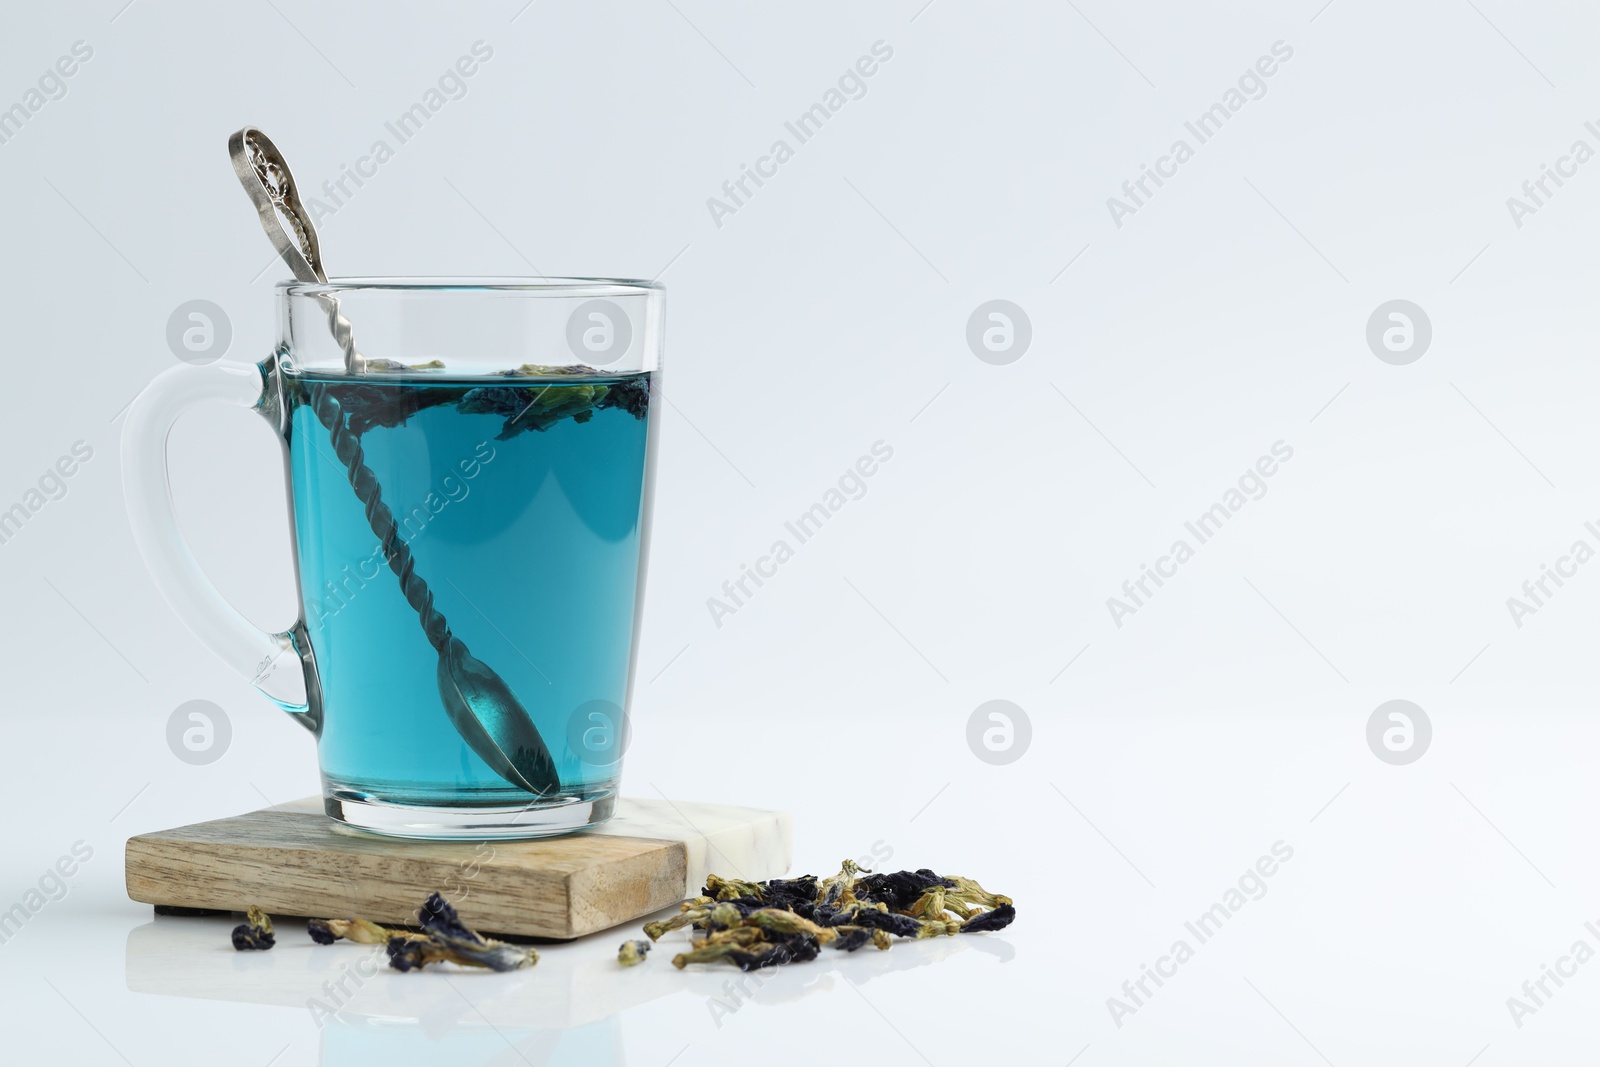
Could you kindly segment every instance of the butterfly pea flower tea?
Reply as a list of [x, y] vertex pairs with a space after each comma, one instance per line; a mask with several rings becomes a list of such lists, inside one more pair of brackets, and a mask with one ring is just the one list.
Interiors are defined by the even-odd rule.
[[[272, 354], [256, 368], [184, 365], [167, 372], [136, 402], [129, 425], [130, 513], [159, 583], [204, 639], [317, 737], [327, 814], [373, 832], [419, 837], [533, 837], [592, 827], [608, 819], [618, 794], [647, 554], [655, 434], [652, 392], [659, 367], [662, 291], [650, 283], [571, 280], [367, 280], [280, 284], [279, 337]], [[300, 618], [283, 634], [262, 634], [238, 616], [202, 578], [178, 535], [166, 494], [163, 446], [167, 428], [190, 403], [210, 397], [253, 407], [275, 427], [284, 447]]]
[[[158, 377], [133, 403], [124, 431], [124, 480], [133, 534], [160, 588], [198, 637], [318, 738], [326, 814], [353, 827], [396, 836], [481, 839], [547, 836], [593, 827], [611, 817], [617, 797], [645, 569], [653, 455], [650, 396], [661, 357], [662, 289], [653, 283], [592, 279], [328, 279], [317, 235], [282, 155], [260, 131], [246, 126], [228, 142], [233, 168], [295, 280], [278, 285], [278, 344], [256, 368], [187, 364]], [[265, 634], [243, 619], [202, 575], [176, 525], [164, 461], [169, 431], [185, 408], [208, 398], [252, 407], [269, 420], [283, 444], [301, 613], [289, 630]]]

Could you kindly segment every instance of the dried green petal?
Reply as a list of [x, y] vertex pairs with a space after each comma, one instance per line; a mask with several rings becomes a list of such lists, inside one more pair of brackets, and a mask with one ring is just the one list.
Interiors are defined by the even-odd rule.
[[729, 953], [737, 950], [738, 946], [730, 943], [700, 945], [688, 952], [675, 955], [672, 960], [674, 968], [683, 969], [688, 963], [704, 963], [715, 962], [726, 958]]
[[811, 921], [793, 912], [781, 909], [759, 909], [751, 913], [745, 921], [766, 930], [783, 935], [807, 934], [813, 936], [822, 944], [827, 944], [839, 936], [835, 929], [822, 927]]
[[845, 859], [841, 865], [841, 873], [825, 880], [819, 885], [818, 902], [822, 903], [841, 906], [854, 903], [855, 899], [853, 891], [854, 882], [861, 869], [852, 859]]
[[717, 900], [727, 900], [751, 897], [764, 900], [764, 889], [757, 883], [735, 879], [725, 879], [713, 874], [707, 877], [705, 888], [706, 895], [710, 896]]
[[521, 376], [554, 377], [596, 375], [602, 373], [595, 368], [583, 364], [561, 365], [544, 365], [525, 363], [516, 369], [504, 372], [506, 376]]
[[667, 920], [646, 923], [643, 928], [644, 932], [652, 941], [659, 940], [664, 933], [703, 921], [711, 913], [709, 908], [699, 907], [682, 911], [677, 915]]
[[308, 921], [308, 932], [314, 941], [320, 944], [329, 944], [342, 939], [361, 944], [387, 944], [390, 939], [395, 937], [419, 939], [426, 939], [427, 935], [400, 929], [390, 929], [368, 920], [356, 919], [343, 920], [333, 919], [313, 919]]
[[942, 919], [945, 909], [945, 889], [941, 886], [935, 886], [925, 893], [907, 909], [907, 914], [915, 917], [927, 919]]
[[713, 930], [693, 940], [691, 945], [698, 946], [713, 944], [732, 944], [748, 947], [766, 940], [765, 933], [757, 926], [740, 926]]
[[1012, 898], [988, 892], [974, 880], [958, 876], [948, 876], [946, 880], [955, 883], [955, 888], [947, 890], [947, 897], [956, 898], [965, 903], [991, 908], [1004, 904], [1013, 904]]
[[778, 943], [755, 942], [749, 945], [741, 945], [734, 941], [727, 941], [698, 944], [688, 952], [674, 957], [673, 965], [681, 969], [691, 963], [729, 962], [746, 971], [815, 959], [819, 951], [818, 942], [810, 936], [803, 935]]
[[651, 941], [641, 940], [630, 940], [624, 942], [620, 947], [618, 953], [618, 962], [624, 966], [634, 966], [644, 961], [652, 946]]
[[952, 935], [956, 933], [961, 929], [962, 923], [958, 921], [930, 920], [921, 921], [921, 928], [916, 935], [918, 939], [941, 936]]

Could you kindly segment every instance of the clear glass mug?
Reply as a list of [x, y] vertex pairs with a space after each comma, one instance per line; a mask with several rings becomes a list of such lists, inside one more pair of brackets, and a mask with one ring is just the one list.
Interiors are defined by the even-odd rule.
[[[183, 365], [161, 374], [131, 406], [123, 434], [124, 483], [132, 530], [157, 585], [196, 636], [317, 737], [327, 814], [370, 832], [417, 837], [537, 837], [593, 827], [612, 814], [624, 752], [647, 556], [655, 448], [654, 393], [662, 346], [664, 290], [654, 283], [592, 279], [335, 279], [327, 283], [284, 282], [277, 287], [278, 344], [259, 366]], [[286, 633], [265, 633], [243, 618], [201, 573], [176, 524], [168, 482], [165, 441], [178, 416], [203, 399], [253, 407], [271, 422], [283, 441], [301, 617]]]

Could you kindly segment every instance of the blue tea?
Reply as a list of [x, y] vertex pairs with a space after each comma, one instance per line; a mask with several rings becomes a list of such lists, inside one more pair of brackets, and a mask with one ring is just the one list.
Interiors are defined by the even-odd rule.
[[[650, 490], [649, 373], [606, 375], [527, 367], [528, 373], [466, 382], [294, 373], [284, 375], [296, 544], [306, 630], [322, 693], [320, 756], [328, 798], [457, 808], [607, 801], [614, 794], [623, 751]], [[439, 626], [505, 682], [542, 740], [560, 790], [538, 796], [485, 758], [441, 698]], [[379, 497], [393, 524], [387, 542], [371, 501]]]

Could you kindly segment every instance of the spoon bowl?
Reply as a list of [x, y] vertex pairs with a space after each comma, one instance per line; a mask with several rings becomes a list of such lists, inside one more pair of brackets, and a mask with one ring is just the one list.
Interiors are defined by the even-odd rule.
[[437, 671], [439, 689], [444, 708], [458, 732], [480, 758], [507, 781], [537, 795], [555, 794], [560, 788], [560, 778], [548, 749], [526, 710], [502, 677], [468, 651], [462, 640], [452, 635], [441, 652]]

